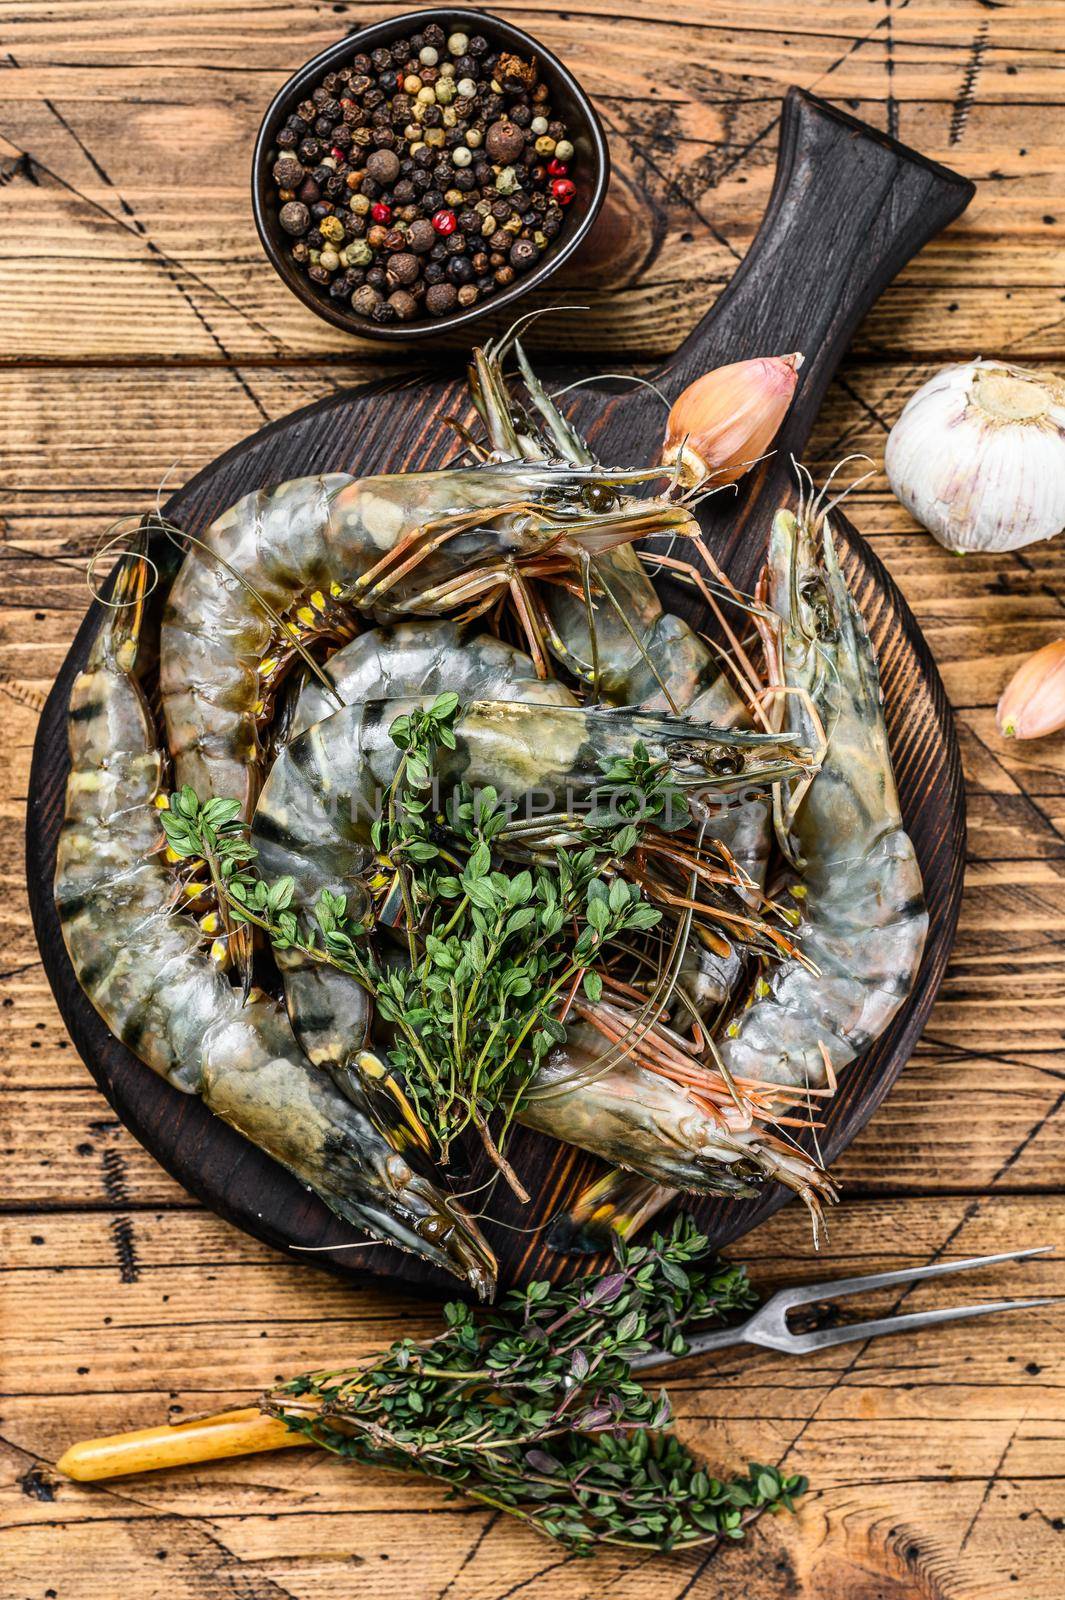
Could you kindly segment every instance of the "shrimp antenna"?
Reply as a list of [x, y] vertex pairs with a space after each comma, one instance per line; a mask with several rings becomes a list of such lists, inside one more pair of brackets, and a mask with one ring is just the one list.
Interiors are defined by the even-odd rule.
[[[94, 551], [85, 569], [86, 583], [92, 598], [100, 604], [116, 610], [142, 604], [156, 589], [160, 581], [159, 567], [144, 549], [138, 549], [132, 544], [123, 544], [123, 540], [132, 540], [147, 531], [145, 514], [129, 513], [114, 521], [106, 531], [105, 542]], [[127, 600], [113, 600], [96, 587], [96, 568], [98, 561], [117, 549], [121, 556], [142, 562], [152, 575], [148, 587], [134, 598]], [[123, 526], [131, 522], [136, 524], [131, 530]]]
[[[810, 508], [810, 523], [820, 522], [837, 505], [862, 483], [869, 480], [875, 473], [875, 465], [866, 453], [856, 452], [842, 458], [832, 469]], [[865, 461], [870, 463], [870, 471], [862, 476], [837, 495], [830, 503], [826, 504], [825, 500], [831, 485], [844, 466], [853, 461]]]
[[661, 389], [651, 380], [636, 374], [612, 372], [604, 372], [576, 380], [557, 390], [551, 392], [550, 399], [557, 400], [583, 387], [609, 380], [628, 383], [648, 389], [657, 397], [668, 411], [671, 403]]

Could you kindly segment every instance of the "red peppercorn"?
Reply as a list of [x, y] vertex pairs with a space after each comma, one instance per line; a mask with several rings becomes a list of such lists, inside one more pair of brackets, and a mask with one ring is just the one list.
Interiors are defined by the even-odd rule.
[[390, 207], [382, 202], [377, 202], [371, 206], [371, 215], [374, 221], [379, 224], [386, 225], [390, 223], [392, 219], [392, 212]]
[[340, 164], [346, 160], [346, 156], [339, 146], [334, 145], [331, 149], [331, 157]]
[[576, 192], [576, 186], [570, 179], [563, 177], [553, 178], [550, 187], [553, 195], [560, 205], [566, 206], [572, 201]]
[[455, 231], [457, 223], [455, 213], [448, 209], [443, 209], [436, 212], [432, 218], [432, 225], [438, 234], [445, 236], [451, 235]]
[[546, 169], [548, 174], [553, 177], [566, 177], [568, 173], [568, 167], [566, 163], [560, 161], [556, 158], [552, 158], [547, 164]]

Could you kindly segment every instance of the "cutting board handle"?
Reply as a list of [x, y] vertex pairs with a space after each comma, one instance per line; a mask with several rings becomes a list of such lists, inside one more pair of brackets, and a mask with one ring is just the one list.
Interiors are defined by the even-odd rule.
[[707, 368], [749, 357], [802, 351], [805, 358], [794, 403], [767, 470], [756, 475], [747, 497], [778, 495], [789, 472], [789, 455], [801, 455], [831, 379], [862, 318], [886, 285], [927, 241], [962, 212], [975, 192], [973, 183], [806, 92], [792, 86], [784, 99], [775, 182], [763, 221], [746, 256], [717, 302], [667, 364], [660, 380], [671, 399]]

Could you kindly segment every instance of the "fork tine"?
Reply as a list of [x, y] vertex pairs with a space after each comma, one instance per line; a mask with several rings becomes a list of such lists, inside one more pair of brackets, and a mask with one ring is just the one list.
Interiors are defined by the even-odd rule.
[[921, 1267], [897, 1270], [857, 1277], [797, 1286], [778, 1291], [766, 1305], [776, 1302], [788, 1308], [820, 1300], [840, 1297], [988, 1266], [1008, 1261], [1020, 1260], [1047, 1253], [1055, 1247], [1048, 1245], [1028, 1249], [944, 1262], [937, 1262]]
[[1055, 1303], [1052, 1297], [1022, 1300], [1006, 1300], [911, 1313], [866, 1321], [837, 1328], [828, 1328], [801, 1334], [789, 1334], [789, 1344], [773, 1346], [799, 1354], [888, 1334], [923, 1328], [955, 1320]]

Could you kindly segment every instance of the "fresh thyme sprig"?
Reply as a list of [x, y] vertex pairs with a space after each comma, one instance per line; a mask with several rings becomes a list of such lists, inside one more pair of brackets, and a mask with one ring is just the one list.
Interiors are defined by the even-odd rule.
[[445, 1307], [447, 1330], [431, 1341], [400, 1340], [370, 1366], [305, 1374], [264, 1397], [264, 1408], [320, 1445], [352, 1461], [423, 1472], [453, 1489], [514, 1515], [572, 1550], [584, 1552], [604, 1543], [665, 1551], [743, 1536], [745, 1524], [763, 1510], [789, 1507], [806, 1486], [805, 1479], [752, 1463], [747, 1473], [723, 1481], [711, 1476], [667, 1427], [672, 1415], [665, 1392], [649, 1393], [634, 1375], [632, 1366], [654, 1350], [680, 1357], [691, 1325], [745, 1309], [755, 1301], [743, 1268], [714, 1260], [690, 1216], [680, 1216], [668, 1235], [656, 1234], [647, 1246], [615, 1244], [616, 1266], [606, 1274], [559, 1288], [543, 1281], [510, 1293], [497, 1309], [476, 1315], [462, 1302]]
[[[453, 1141], [471, 1124], [518, 1195], [528, 1198], [501, 1150], [524, 1087], [549, 1052], [567, 1040], [564, 1018], [578, 986], [593, 1004], [603, 995], [602, 959], [613, 940], [651, 930], [662, 916], [617, 869], [650, 823], [660, 829], [678, 826], [686, 816], [682, 794], [640, 744], [629, 758], [606, 760], [598, 807], [581, 819], [582, 848], [536, 856], [528, 866], [501, 857], [499, 845], [511, 826], [512, 810], [493, 788], [458, 787], [442, 814], [435, 809], [434, 764], [438, 750], [455, 748], [459, 698], [447, 693], [428, 706], [397, 718], [389, 731], [401, 754], [381, 814], [370, 829], [378, 865], [392, 868], [402, 898], [407, 960], [399, 965], [372, 937], [374, 920], [352, 911], [351, 897], [324, 890], [311, 910], [295, 906], [293, 879], [264, 880], [236, 801], [215, 799], [202, 803], [188, 786], [172, 796], [160, 819], [173, 852], [184, 860], [202, 860], [232, 922], [260, 927], [275, 947], [348, 972], [373, 995], [379, 1017], [393, 1030], [387, 1053], [443, 1160]], [[359, 891], [353, 901], [360, 911], [368, 902]]]

